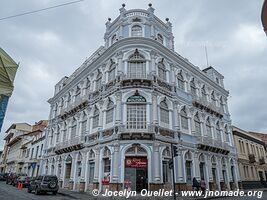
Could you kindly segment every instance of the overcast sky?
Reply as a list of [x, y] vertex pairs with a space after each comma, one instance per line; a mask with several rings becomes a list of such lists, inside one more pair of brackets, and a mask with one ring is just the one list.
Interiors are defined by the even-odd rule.
[[[0, 21], [0, 46], [17, 62], [21, 62], [16, 77], [14, 91], [9, 103], [0, 138], [0, 150], [4, 144], [2, 140], [5, 131], [13, 122], [26, 122], [32, 124], [40, 120], [48, 118], [49, 110], [48, 99], [53, 96], [54, 86], [64, 75], [68, 76], [83, 63], [86, 58], [100, 46], [104, 44], [103, 36], [105, 31], [105, 23], [110, 16], [113, 21], [119, 14], [119, 9], [122, 3], [126, 3], [126, 9], [140, 8], [147, 9], [150, 1], [153, 5], [156, 15], [164, 21], [167, 16], [173, 25], [173, 31], [175, 39], [175, 49], [178, 53], [187, 58], [194, 64], [202, 68], [206, 67], [204, 45], [208, 46], [208, 53], [209, 63], [225, 76], [225, 88], [230, 91], [229, 105], [233, 124], [247, 130], [267, 132], [267, 38], [262, 29], [260, 16], [263, 0], [174, 0], [170, 1], [164, 0], [153, 1], [135, 0], [122, 1], [108, 0], [86, 0], [82, 2], [38, 13]], [[0, 11], [0, 18], [29, 11], [43, 8], [71, 1], [72, 0], [29, 0], [25, 1], [17, 0], [8, 0], [1, 2]]]

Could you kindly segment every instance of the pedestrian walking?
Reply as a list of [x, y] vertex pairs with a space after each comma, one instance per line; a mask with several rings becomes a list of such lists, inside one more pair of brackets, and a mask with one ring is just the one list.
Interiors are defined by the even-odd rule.
[[195, 177], [193, 179], [193, 183], [192, 187], [194, 191], [199, 191], [200, 184], [199, 183]]
[[206, 184], [203, 178], [202, 178], [200, 182], [200, 187], [202, 191], [203, 195], [205, 192], [206, 188]]

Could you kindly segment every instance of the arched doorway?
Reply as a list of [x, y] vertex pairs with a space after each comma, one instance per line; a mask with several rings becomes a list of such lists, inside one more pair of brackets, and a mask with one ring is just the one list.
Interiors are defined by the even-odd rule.
[[205, 163], [205, 159], [203, 154], [202, 153], [199, 157], [199, 163], [200, 175], [200, 179], [205, 181], [206, 185], [207, 183], [206, 177], [205, 166], [206, 168]]
[[89, 159], [87, 169], [88, 167], [87, 183], [87, 189], [91, 190], [93, 189], [93, 185], [95, 170], [95, 154], [93, 150], [91, 149], [89, 153]]
[[218, 177], [217, 176], [217, 161], [214, 155], [213, 157], [212, 155], [211, 160], [211, 167], [212, 173], [213, 185], [209, 188], [212, 190], [216, 190], [218, 188], [217, 181]]
[[172, 186], [172, 173], [170, 168], [169, 167], [169, 162], [171, 159], [171, 152], [169, 147], [166, 147], [163, 152], [162, 155], [162, 178], [164, 186], [165, 189], [170, 190], [171, 190]]
[[228, 176], [227, 178], [226, 163], [225, 158], [222, 158], [221, 162], [222, 170], [222, 179], [223, 181], [221, 183], [221, 190], [225, 190], [229, 188], [227, 188]]
[[70, 179], [72, 167], [72, 157], [69, 155], [68, 155], [65, 161], [65, 176], [64, 187], [68, 187]]
[[136, 144], [131, 147], [126, 151], [125, 156], [125, 169], [124, 184], [124, 188], [128, 190], [139, 192], [143, 189], [148, 189], [148, 175], [147, 168], [148, 164], [147, 157], [147, 153], [145, 149], [140, 146], [140, 145]]
[[192, 154], [189, 150], [187, 153], [186, 151], [185, 158], [185, 162], [186, 178], [186, 182], [188, 186], [192, 185], [192, 178], [193, 180], [192, 173]]

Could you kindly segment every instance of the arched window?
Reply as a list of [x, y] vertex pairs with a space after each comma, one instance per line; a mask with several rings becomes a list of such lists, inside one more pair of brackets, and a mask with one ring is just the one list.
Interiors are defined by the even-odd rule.
[[185, 162], [186, 176], [186, 180], [187, 184], [191, 184], [192, 182], [192, 157], [191, 152], [187, 152], [185, 155]]
[[216, 106], [216, 100], [214, 92], [214, 90], [211, 94], [211, 101], [214, 106]]
[[216, 124], [216, 136], [217, 140], [221, 140], [220, 126], [218, 121]]
[[169, 113], [168, 106], [166, 102], [166, 100], [162, 100], [164, 101], [161, 101], [160, 106], [160, 119], [162, 123], [170, 124], [169, 123]]
[[159, 78], [165, 81], [166, 81], [166, 69], [163, 63], [161, 61], [158, 65], [158, 74]]
[[207, 96], [205, 87], [204, 85], [201, 89], [201, 93], [203, 101], [206, 101], [207, 100]]
[[128, 67], [127, 74], [128, 78], [146, 78], [146, 62], [144, 56], [143, 57], [140, 53], [139, 55], [137, 48], [132, 56], [130, 56], [128, 63]]
[[127, 99], [127, 129], [146, 129], [146, 100], [143, 96], [139, 95], [138, 90], [135, 94]]
[[98, 74], [95, 81], [96, 83], [96, 90], [99, 90], [101, 88], [102, 82], [102, 74], [99, 70], [98, 73]]
[[203, 154], [200, 154], [199, 158], [199, 162], [200, 176], [201, 180], [205, 180], [205, 158]]
[[93, 116], [93, 121], [92, 128], [97, 128], [99, 124], [99, 110], [95, 105], [95, 108]]
[[138, 25], [134, 25], [133, 27], [132, 25], [131, 31], [131, 35], [134, 37], [141, 37], [142, 35], [142, 27]]
[[197, 89], [196, 88], [194, 79], [192, 79], [190, 83], [191, 94], [194, 96], [198, 95], [197, 94]]
[[207, 135], [212, 138], [212, 130], [210, 120], [211, 119], [207, 118], [206, 123], [206, 127]]
[[180, 113], [181, 117], [181, 125], [182, 129], [188, 130], [189, 128], [188, 122], [188, 118], [187, 114], [185, 110], [185, 108], [183, 108]]
[[112, 36], [111, 40], [111, 44], [114, 44], [116, 42], [117, 38], [116, 34]]
[[198, 114], [198, 112], [194, 117], [195, 128], [195, 132], [197, 136], [201, 136], [201, 124]]
[[163, 151], [162, 155], [163, 159], [162, 158], [162, 163], [163, 179], [163, 183], [170, 183], [171, 181], [171, 170], [169, 168], [169, 161], [171, 158], [171, 154], [169, 149], [168, 147]]
[[225, 137], [225, 141], [228, 142], [230, 141], [229, 136], [229, 134], [227, 126], [225, 126], [224, 131]]
[[76, 137], [77, 123], [77, 121], [74, 117], [73, 119], [71, 129], [71, 139], [75, 137]]
[[106, 124], [113, 122], [114, 105], [113, 101], [109, 100], [106, 111]]
[[108, 80], [109, 82], [114, 80], [115, 78], [115, 65], [113, 61], [111, 59], [111, 63], [112, 63], [109, 68], [108, 76]]
[[76, 166], [76, 173], [79, 178], [81, 176], [82, 166], [82, 154], [79, 152], [77, 159]]
[[162, 45], [163, 43], [163, 36], [160, 34], [158, 34], [157, 37], [157, 41], [161, 43]]
[[105, 146], [103, 153], [103, 159], [104, 171], [104, 175], [103, 179], [108, 179], [109, 181], [110, 176], [111, 162], [111, 158], [110, 160], [111, 154], [110, 150], [106, 147]]
[[181, 73], [180, 72], [177, 76], [178, 86], [180, 89], [185, 90], [185, 82], [183, 77]]
[[94, 179], [95, 164], [94, 159], [95, 161], [95, 154], [93, 150], [91, 149], [89, 153], [89, 165], [88, 169], [89, 173], [88, 171], [89, 177], [89, 181], [88, 179], [89, 184], [92, 184]]

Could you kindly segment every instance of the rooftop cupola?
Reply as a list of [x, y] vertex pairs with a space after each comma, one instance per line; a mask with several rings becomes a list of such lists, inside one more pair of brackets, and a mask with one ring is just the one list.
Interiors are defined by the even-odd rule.
[[155, 40], [171, 50], [174, 50], [174, 39], [172, 31], [172, 25], [168, 17], [164, 22], [160, 19], [154, 15], [155, 8], [153, 8], [151, 3], [147, 4], [149, 6], [147, 10], [141, 9], [135, 9], [127, 10], [125, 4], [122, 4], [122, 6], [119, 10], [120, 14], [116, 19], [112, 21], [110, 17], [106, 23], [106, 32], [104, 36], [105, 41], [105, 45], [107, 48], [119, 40], [124, 38], [135, 37], [143, 37]]

